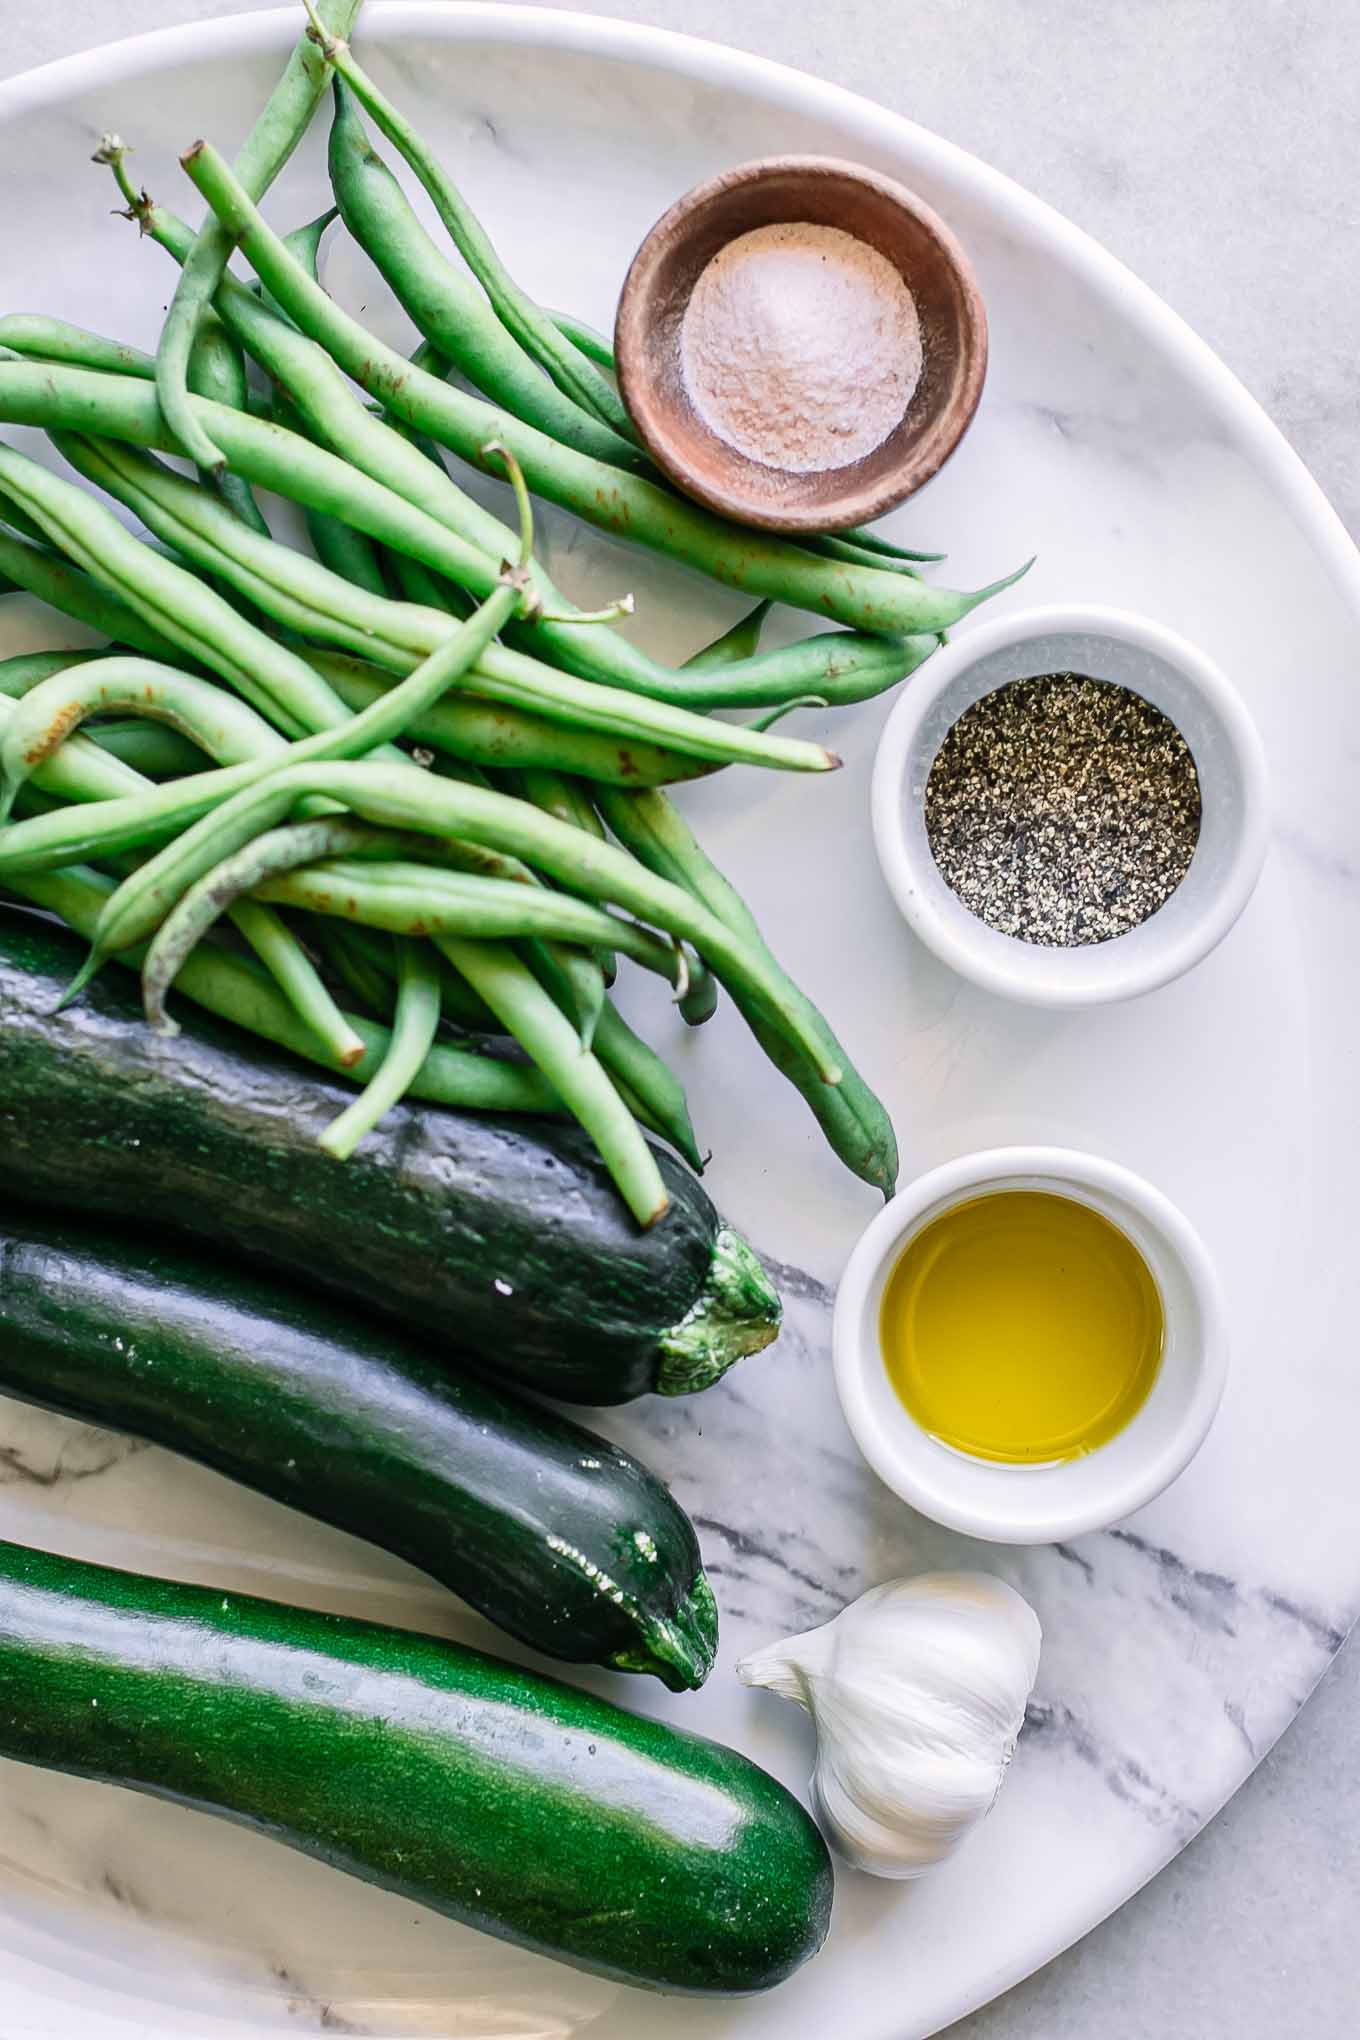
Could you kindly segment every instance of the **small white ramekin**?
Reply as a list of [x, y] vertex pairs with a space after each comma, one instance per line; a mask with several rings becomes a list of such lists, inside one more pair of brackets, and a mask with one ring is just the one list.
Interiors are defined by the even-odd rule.
[[[834, 1369], [842, 1410], [859, 1449], [883, 1482], [925, 1516], [976, 1538], [1019, 1545], [1062, 1540], [1118, 1522], [1151, 1500], [1184, 1470], [1208, 1432], [1223, 1392], [1227, 1354], [1223, 1312], [1214, 1271], [1199, 1236], [1174, 1205], [1143, 1179], [1112, 1161], [1062, 1148], [1017, 1146], [969, 1154], [924, 1174], [898, 1194], [860, 1237], [838, 1288], [833, 1331]], [[1142, 1253], [1161, 1295], [1165, 1329], [1164, 1352], [1148, 1401], [1113, 1439], [1083, 1457], [1046, 1465], [1012, 1466], [971, 1458], [933, 1439], [906, 1411], [889, 1380], [881, 1349], [879, 1319], [886, 1282], [906, 1242], [941, 1212], [969, 1197], [1009, 1189], [1051, 1191], [1083, 1202], [1117, 1225]]]
[[[1210, 952], [1238, 919], [1259, 878], [1268, 838], [1267, 777], [1261, 740], [1238, 695], [1215, 665], [1185, 640], [1141, 616], [1096, 606], [1051, 606], [1005, 616], [971, 629], [934, 656], [902, 692], [880, 739], [873, 776], [872, 817], [878, 860], [898, 906], [915, 933], [945, 963], [991, 992], [1035, 1005], [1073, 1007], [1137, 996], [1180, 976]], [[986, 926], [952, 892], [933, 859], [924, 824], [924, 792], [931, 767], [949, 729], [979, 698], [1015, 680], [1069, 670], [1136, 691], [1171, 719], [1191, 747], [1200, 782], [1203, 820], [1187, 875], [1161, 909], [1137, 927], [1106, 942], [1065, 948], [1027, 943]]]

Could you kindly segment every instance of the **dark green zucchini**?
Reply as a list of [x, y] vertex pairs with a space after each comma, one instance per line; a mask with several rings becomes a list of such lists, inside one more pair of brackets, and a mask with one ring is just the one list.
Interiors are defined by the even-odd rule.
[[343, 1166], [318, 1149], [316, 1138], [352, 1095], [326, 1076], [271, 1053], [240, 1032], [197, 1016], [171, 1042], [146, 1028], [131, 987], [110, 970], [70, 1009], [53, 1012], [83, 947], [51, 922], [0, 907], [0, 1178], [10, 1189], [86, 1213], [135, 1214], [143, 1227], [167, 1227], [208, 1241], [216, 1251], [275, 1266], [410, 1326], [431, 1358], [476, 1356], [482, 1369], [569, 1402], [613, 1404], [646, 1392], [680, 1393], [705, 1387], [739, 1357], [769, 1344], [779, 1325], [779, 1300], [749, 1246], [720, 1222], [700, 1183], [667, 1153], [657, 1154], [672, 1208], [649, 1232], [635, 1229], [585, 1135], [551, 1121], [505, 1121], [415, 1103], [397, 1107]]
[[198, 1587], [172, 1584], [0, 1544], [0, 1754], [168, 1797], [238, 1818], [327, 1862], [506, 1939], [612, 1976], [674, 1992], [740, 1995], [777, 1984], [820, 1946], [828, 1923], [833, 1872], [814, 1823], [780, 1784], [735, 1751], [628, 1713], [559, 1683], [430, 1638]]
[[448, 1376], [388, 1327], [357, 1322], [328, 1300], [176, 1249], [153, 1248], [106, 1230], [0, 1212], [0, 1391], [151, 1440], [400, 1555], [453, 1590], [495, 1624], [539, 1651], [564, 1660], [655, 1674], [676, 1691], [700, 1685], [712, 1666], [717, 1613], [690, 1521], [657, 1479], [625, 1452], [562, 1418], [481, 1382]]

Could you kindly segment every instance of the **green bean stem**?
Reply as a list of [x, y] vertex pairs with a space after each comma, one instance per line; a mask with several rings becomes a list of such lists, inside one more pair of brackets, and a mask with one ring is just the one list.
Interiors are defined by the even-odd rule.
[[406, 1093], [429, 1054], [439, 1029], [442, 998], [441, 975], [437, 955], [428, 943], [404, 940], [397, 944], [398, 978], [390, 1044], [382, 1064], [358, 1098], [323, 1131], [318, 1144], [338, 1160], [347, 1160], [359, 1143]]
[[[226, 268], [233, 237], [210, 217], [201, 229], [189, 253], [163, 328], [157, 352], [157, 388], [160, 405], [171, 431], [196, 464], [211, 471], [223, 466], [223, 456], [204, 432], [188, 400], [188, 371], [194, 340]], [[259, 198], [269, 187], [295, 150], [324, 91], [330, 68], [309, 32], [301, 36], [281, 77], [237, 157], [236, 166], [242, 188]], [[328, 30], [347, 35], [357, 18], [363, 0], [322, 0]]]
[[739, 529], [640, 476], [628, 475], [562, 446], [545, 434], [426, 374], [366, 331], [310, 280], [265, 223], [223, 159], [206, 144], [196, 144], [183, 159], [186, 170], [280, 304], [357, 381], [386, 407], [479, 466], [483, 445], [498, 434], [515, 455], [532, 489], [609, 532], [658, 550], [731, 586], [804, 608], [868, 632], [912, 635], [943, 630], [1019, 577], [1022, 569], [987, 588], [969, 593], [937, 589], [896, 574], [811, 554], [771, 537]]
[[572, 1026], [520, 958], [503, 945], [444, 934], [435, 938], [437, 946], [517, 1039], [591, 1137], [622, 1196], [640, 1225], [648, 1228], [665, 1214], [669, 1203], [654, 1156], [598, 1059], [581, 1047]]

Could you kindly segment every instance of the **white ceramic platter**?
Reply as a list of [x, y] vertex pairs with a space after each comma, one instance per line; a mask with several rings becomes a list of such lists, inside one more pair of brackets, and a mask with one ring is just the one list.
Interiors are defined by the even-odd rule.
[[[843, 1875], [827, 1950], [773, 1997], [732, 2006], [648, 1999], [518, 1955], [206, 1816], [15, 1766], [0, 1769], [0, 2027], [21, 2035], [244, 2035], [274, 2029], [526, 2039], [590, 2026], [596, 2040], [911, 2040], [957, 2018], [1077, 1937], [1174, 1854], [1244, 1777], [1303, 1701], [1360, 1606], [1360, 1503], [1352, 1445], [1360, 1404], [1351, 1333], [1360, 1307], [1354, 1048], [1359, 998], [1360, 571], [1342, 529], [1294, 457], [1232, 378], [1160, 303], [1089, 241], [983, 165], [867, 103], [743, 55], [588, 17], [485, 5], [374, 7], [365, 35], [373, 69], [447, 153], [517, 272], [542, 298], [606, 325], [627, 257], [656, 214], [690, 183], [738, 159], [778, 149], [844, 153], [904, 179], [946, 216], [976, 260], [992, 323], [992, 373], [978, 422], [948, 469], [894, 521], [901, 536], [948, 550], [950, 578], [974, 586], [1038, 551], [1038, 566], [1008, 601], [1105, 601], [1148, 612], [1201, 644], [1241, 689], [1268, 745], [1279, 826], [1262, 885], [1238, 927], [1197, 973], [1138, 1004], [1064, 1016], [1005, 1006], [947, 976], [906, 935], [874, 866], [866, 804], [882, 703], [833, 719], [847, 769], [827, 782], [729, 774], [688, 802], [707, 840], [895, 1112], [908, 1173], [970, 1148], [1024, 1140], [1093, 1148], [1143, 1172], [1179, 1203], [1203, 1234], [1224, 1279], [1236, 1362], [1219, 1423], [1187, 1477], [1130, 1525], [1071, 1547], [1018, 1553], [972, 1547], [915, 1519], [858, 1464], [835, 1409], [827, 1355], [829, 1289], [874, 1201], [838, 1167], [728, 1014], [691, 1039], [654, 1002], [647, 1020], [686, 1070], [718, 1200], [785, 1269], [790, 1327], [780, 1346], [701, 1401], [659, 1404], [608, 1420], [670, 1479], [697, 1518], [724, 1614], [722, 1658], [706, 1692], [683, 1702], [602, 1677], [600, 1687], [737, 1743], [801, 1789], [811, 1738], [793, 1709], [735, 1686], [733, 1657], [774, 1630], [811, 1624], [887, 1573], [958, 1560], [996, 1566], [1035, 1600], [1047, 1632], [1040, 1685], [1007, 1791], [980, 1835], [936, 1878], [906, 1890]], [[234, 148], [274, 77], [299, 20], [288, 11], [149, 37], [21, 79], [0, 91], [0, 275], [6, 308], [47, 309], [147, 345], [170, 290], [166, 259], [109, 216], [111, 192], [87, 158], [101, 129], [120, 129], [155, 195], [187, 205], [175, 154], [200, 132]], [[6, 1406], [0, 1436], [0, 1532], [102, 1559], [469, 1635], [478, 1631], [415, 1573], [163, 1455]], [[640, 630], [659, 651], [688, 652], [736, 610], [711, 590], [549, 519], [552, 569], [579, 594], [637, 588]], [[321, 136], [313, 136], [270, 203], [286, 226], [323, 202]], [[402, 323], [362, 263], [336, 252], [327, 282], [395, 335]], [[0, 604], [2, 649], [60, 641], [37, 611]]]

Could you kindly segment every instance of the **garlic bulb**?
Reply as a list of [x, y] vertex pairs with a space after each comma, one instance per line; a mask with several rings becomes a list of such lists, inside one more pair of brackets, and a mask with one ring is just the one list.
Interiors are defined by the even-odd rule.
[[961, 1572], [929, 1574], [876, 1586], [819, 1629], [766, 1646], [743, 1659], [735, 1669], [745, 1684], [770, 1688], [808, 1708], [818, 1731], [818, 1754], [812, 1782], [815, 1810], [833, 1845], [855, 1866], [879, 1876], [915, 1878], [949, 1854], [993, 1805], [1004, 1779], [1038, 1670], [1041, 1630], [1036, 1614], [1019, 1593], [995, 1577]]

